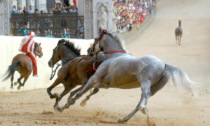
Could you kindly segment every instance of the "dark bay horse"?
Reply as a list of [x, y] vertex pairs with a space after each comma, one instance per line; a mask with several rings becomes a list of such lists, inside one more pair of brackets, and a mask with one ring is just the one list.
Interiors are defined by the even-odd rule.
[[78, 93], [64, 106], [58, 109], [62, 111], [70, 106], [86, 92], [90, 89], [94, 87], [95, 88], [111, 88], [109, 87], [115, 88], [128, 89], [137, 88], [141, 87], [142, 95], [141, 93], [141, 98], [135, 109], [129, 114], [125, 117], [118, 119], [120, 123], [128, 121], [139, 109], [145, 114], [147, 114], [148, 118], [147, 118], [149, 123], [149, 117], [146, 106], [148, 99], [166, 85], [170, 77], [171, 77], [175, 85], [179, 84], [184, 87], [187, 91], [192, 91], [193, 93], [192, 87], [195, 83], [189, 79], [188, 75], [183, 71], [173, 66], [169, 65], [165, 63], [161, 60], [156, 57], [151, 55], [140, 57], [135, 57], [128, 53], [127, 52], [123, 42], [118, 35], [104, 34], [100, 42], [100, 48], [104, 51], [105, 55], [104, 54], [105, 61], [101, 63], [96, 72], [87, 82], [82, 90]]
[[[49, 94], [50, 98], [56, 98], [56, 101], [54, 107], [57, 111], [59, 101], [61, 100], [63, 96], [64, 96], [77, 86], [80, 85], [82, 86], [80, 87], [74, 91], [72, 91], [70, 97], [69, 95], [69, 99], [76, 93], [82, 89], [82, 87], [87, 81], [95, 72], [93, 63], [94, 64], [95, 62], [95, 67], [97, 68], [103, 60], [103, 57], [99, 56], [100, 57], [96, 62], [96, 55], [92, 56], [85, 55], [83, 56], [80, 55], [80, 49], [75, 47], [74, 44], [65, 40], [60, 40], [55, 48], [53, 49], [53, 53], [51, 58], [48, 63], [51, 68], [53, 68], [56, 63], [61, 60], [63, 64], [63, 65], [58, 71], [56, 80], [53, 83], [47, 90], [48, 94]], [[52, 94], [51, 91], [52, 89], [61, 83], [64, 85], [64, 89], [60, 96], [57, 94]], [[98, 89], [94, 89], [94, 91], [90, 94], [92, 95], [98, 92]], [[88, 95], [86, 99], [90, 99]], [[85, 100], [84, 102], [81, 104], [85, 104]]]
[[179, 26], [175, 29], [175, 33], [176, 43], [178, 43], [178, 45], [181, 45], [181, 38], [183, 34], [183, 32], [181, 26], [181, 20], [179, 20]]
[[[18, 82], [19, 86], [17, 87], [19, 90], [22, 85], [23, 87], [26, 82], [29, 76], [33, 70], [33, 64], [31, 58], [24, 54], [18, 54], [13, 58], [12, 63], [9, 67], [6, 73], [8, 75], [3, 79], [6, 80], [11, 77], [11, 88], [13, 88], [13, 84], [14, 75], [15, 71], [18, 71], [20, 73], [20, 77], [18, 78], [17, 82], [14, 83], [16, 85]], [[35, 56], [39, 56], [37, 57], [41, 58], [43, 54], [41, 46], [41, 44], [38, 44], [36, 41], [34, 44], [34, 52]], [[20, 81], [23, 79], [24, 77], [24, 79], [23, 83]]]

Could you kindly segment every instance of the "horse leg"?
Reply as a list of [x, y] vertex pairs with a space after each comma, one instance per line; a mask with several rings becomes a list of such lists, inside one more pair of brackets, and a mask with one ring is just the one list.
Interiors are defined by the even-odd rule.
[[146, 81], [142, 83], [141, 84], [141, 91], [142, 89], [141, 99], [140, 101], [134, 110], [127, 116], [119, 119], [118, 122], [119, 123], [127, 122], [138, 110], [141, 110], [143, 113], [148, 115], [148, 112], [146, 108], [147, 101], [148, 99], [151, 95], [150, 89], [151, 83], [150, 81]]
[[85, 106], [87, 101], [87, 99], [88, 101], [90, 97], [95, 94], [98, 93], [99, 89], [100, 88], [94, 88], [93, 92], [92, 92], [87, 96], [86, 96], [85, 100], [84, 98], [80, 104], [81, 106]]
[[179, 36], [179, 45], [181, 45], [181, 36]]
[[13, 89], [13, 84], [14, 76], [14, 72], [11, 77], [11, 89]]
[[77, 93], [75, 97], [70, 100], [70, 101], [65, 104], [66, 105], [60, 108], [59, 107], [59, 111], [61, 111], [61, 113], [64, 109], [69, 108], [70, 105], [74, 104], [77, 99], [78, 99], [85, 93], [90, 89], [96, 84], [101, 81], [97, 80], [99, 77], [97, 79], [97, 75], [95, 74], [88, 80], [87, 85], [86, 83], [83, 89], [82, 87], [82, 90], [78, 93]]
[[60, 84], [62, 79], [61, 78], [57, 78], [51, 86], [47, 88], [47, 92], [51, 99], [60, 97], [56, 94], [52, 94], [51, 91], [51, 90], [59, 84]]
[[19, 91], [22, 84], [21, 81], [23, 77], [22, 78], [22, 74], [19, 79], [18, 77], [17, 83], [18, 81], [19, 85], [17, 88]]
[[69, 102], [73, 96], [83, 88], [83, 86], [82, 86], [77, 89], [71, 92], [69, 98], [68, 96], [67, 102]]
[[56, 98], [56, 101], [54, 107], [55, 110], [58, 110], [59, 108], [58, 104], [59, 102], [62, 98], [64, 96], [68, 93], [69, 93], [69, 91], [73, 88], [67, 87], [65, 87], [65, 88], [61, 94], [60, 97]]
[[28, 79], [29, 75], [26, 77], [25, 77], [23, 82], [21, 86], [24, 86], [26, 82]]

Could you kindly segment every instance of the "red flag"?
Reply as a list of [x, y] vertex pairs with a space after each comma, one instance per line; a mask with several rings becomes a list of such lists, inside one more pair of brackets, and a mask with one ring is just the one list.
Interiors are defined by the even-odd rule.
[[73, 0], [73, 2], [76, 8], [77, 8], [77, 0]]

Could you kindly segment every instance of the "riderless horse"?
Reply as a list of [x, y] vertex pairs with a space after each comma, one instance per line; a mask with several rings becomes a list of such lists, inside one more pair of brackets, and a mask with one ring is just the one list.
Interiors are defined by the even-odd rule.
[[183, 32], [181, 26], [181, 20], [179, 20], [179, 26], [175, 29], [175, 33], [176, 43], [178, 43], [178, 45], [181, 45], [181, 38], [183, 34]]
[[[23, 54], [18, 54], [13, 58], [12, 63], [9, 67], [6, 73], [8, 75], [3, 79], [6, 80], [11, 77], [11, 88], [13, 88], [13, 84], [15, 70], [16, 72], [17, 70], [20, 74], [20, 77], [16, 80], [18, 81], [14, 83], [16, 85], [18, 82], [19, 84], [18, 88], [19, 90], [21, 86], [24, 86], [27, 80], [33, 69], [33, 65], [32, 61], [27, 55]], [[33, 44], [35, 45], [34, 50], [35, 53], [34, 54], [40, 58], [41, 58], [43, 54], [41, 46], [41, 44], [39, 44], [36, 42]], [[20, 81], [23, 79], [24, 77], [24, 79], [23, 83]]]
[[125, 122], [129, 120], [138, 110], [141, 110], [144, 114], [148, 114], [146, 107], [148, 99], [165, 86], [169, 79], [171, 77], [175, 85], [178, 84], [182, 85], [184, 89], [189, 91], [193, 91], [191, 87], [196, 83], [190, 80], [188, 76], [185, 72], [178, 68], [168, 64], [156, 57], [151, 55], [141, 57], [137, 57], [133, 56], [127, 52], [125, 48], [124, 43], [118, 35], [105, 34], [101, 37], [100, 44], [101, 49], [105, 54], [105, 60], [98, 68], [96, 72], [87, 82], [82, 90], [78, 93], [68, 102], [62, 107], [58, 110], [62, 111], [70, 106], [86, 92], [90, 89], [94, 87], [95, 88], [108, 88], [113, 87], [111, 88], [129, 89], [141, 87], [141, 98], [139, 102], [132, 112], [125, 117], [120, 118], [118, 122]]
[[[96, 58], [96, 55], [91, 56], [87, 55], [80, 55], [80, 49], [77, 47], [71, 42], [64, 40], [60, 40], [57, 45], [53, 50], [53, 53], [51, 58], [48, 63], [49, 67], [53, 68], [56, 63], [61, 60], [63, 65], [62, 66], [59, 70], [57, 76], [58, 74], [58, 76], [51, 86], [47, 89], [48, 95], [49, 93], [50, 98], [56, 98], [56, 103], [55, 101], [54, 109], [57, 110], [59, 101], [61, 100], [63, 96], [64, 96], [77, 86], [80, 85], [82, 86], [80, 87], [74, 91], [71, 92], [71, 94], [68, 99], [71, 99], [72, 96], [79, 91], [80, 91], [89, 78], [95, 73], [95, 71], [100, 64], [103, 60], [103, 55], [99, 54]], [[56, 93], [52, 95], [51, 90], [55, 87], [60, 84], [61, 83], [63, 84], [65, 89], [63, 91], [60, 96]], [[98, 89], [94, 89], [94, 91], [88, 96], [87, 97], [85, 101], [82, 102], [81, 105], [85, 105], [86, 100], [92, 95], [98, 92]]]

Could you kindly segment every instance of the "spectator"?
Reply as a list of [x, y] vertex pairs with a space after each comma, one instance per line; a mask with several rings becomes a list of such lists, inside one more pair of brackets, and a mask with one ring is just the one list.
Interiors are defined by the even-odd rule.
[[36, 36], [39, 37], [41, 37], [40, 32], [38, 29], [36, 32]]
[[149, 15], [153, 14], [152, 13], [151, 7], [149, 7]]
[[76, 13], [77, 11], [76, 7], [75, 6], [71, 6], [73, 7], [69, 10], [70, 12], [71, 13]]
[[37, 9], [35, 9], [35, 14], [38, 14], [39, 12], [39, 10]]
[[60, 12], [60, 8], [59, 4], [56, 4], [56, 7], [51, 11], [56, 12]]
[[82, 25], [84, 25], [81, 19], [78, 25], [79, 34], [84, 34], [84, 26]]
[[44, 32], [46, 32], [45, 37], [50, 38], [54, 38], [53, 33], [49, 28], [47, 31]]
[[21, 26], [17, 34], [18, 35], [22, 35], [23, 31], [23, 26]]
[[44, 31], [44, 37], [47, 37], [47, 31]]
[[46, 37], [50, 38], [51, 36], [50, 37], [51, 30], [49, 28], [46, 32]]
[[69, 7], [70, 6], [69, 1], [70, 0], [63, 0], [64, 5], [65, 7]]
[[56, 38], [53, 36], [53, 32], [51, 30], [50, 34], [50, 38]]
[[67, 12], [64, 7], [62, 7], [60, 12], [63, 13], [67, 13]]
[[142, 15], [140, 17], [140, 23], [143, 23], [144, 21], [144, 19]]
[[63, 37], [66, 38], [70, 38], [70, 32], [69, 28], [65, 29], [64, 28], [64, 33]]
[[18, 13], [19, 14], [23, 14], [23, 12], [21, 6], [18, 6], [17, 14]]
[[61, 0], [55, 0], [56, 8], [58, 6], [60, 8], [62, 3]]
[[44, 14], [44, 11], [42, 10], [41, 9], [40, 14]]
[[34, 10], [33, 12], [32, 7], [30, 4], [28, 12], [30, 14], [34, 14]]
[[16, 5], [13, 5], [13, 8], [11, 13], [13, 14], [17, 14], [18, 12], [16, 8]]
[[80, 33], [78, 37], [78, 39], [83, 39], [84, 38], [84, 34]]
[[28, 35], [28, 30], [26, 25], [22, 26], [24, 27], [21, 26], [21, 28], [18, 32], [18, 35]]
[[24, 6], [23, 12], [24, 14], [28, 14], [28, 11], [26, 6]]
[[47, 29], [51, 27], [51, 22], [52, 22], [50, 18], [53, 14], [52, 14], [50, 9], [47, 10], [47, 16], [50, 17], [45, 19], [46, 24], [45, 22], [45, 28]]

